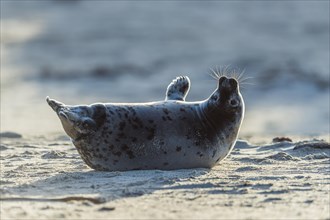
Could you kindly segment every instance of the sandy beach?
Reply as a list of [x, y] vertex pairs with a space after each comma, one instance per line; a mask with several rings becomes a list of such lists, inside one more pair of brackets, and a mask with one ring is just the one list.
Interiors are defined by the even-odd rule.
[[212, 169], [193, 169], [169, 171], [154, 170], [119, 172], [100, 172], [92, 170], [86, 166], [66, 136], [59, 134], [47, 136], [14, 138], [3, 138], [1, 146], [1, 219], [324, 219], [329, 219], [330, 187], [329, 167], [330, 147], [328, 142], [317, 139], [306, 140], [298, 137], [292, 142], [288, 141], [273, 143], [271, 139], [259, 138], [259, 144], [254, 138], [255, 143], [239, 140], [230, 156]]
[[[330, 142], [329, 13], [329, 1], [179, 1], [120, 1], [44, 0], [40, 1], [0, 1], [1, 48], [0, 175], [0, 219], [242, 219], [304, 219], [330, 220]], [[49, 96], [68, 105], [89, 104], [100, 102], [144, 102], [164, 100], [167, 86], [178, 75], [188, 75], [192, 85], [186, 101], [197, 101], [207, 99], [217, 86], [217, 82], [208, 74], [221, 66], [227, 66], [239, 74], [244, 72], [240, 87], [245, 103], [245, 115], [235, 148], [227, 158], [211, 169], [174, 170], [170, 171], [154, 170], [119, 172], [98, 172], [87, 167], [63, 130], [58, 118], [44, 100]]]

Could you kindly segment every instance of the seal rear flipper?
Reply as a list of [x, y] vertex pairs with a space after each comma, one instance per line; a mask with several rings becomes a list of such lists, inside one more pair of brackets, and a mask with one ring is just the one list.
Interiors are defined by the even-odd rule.
[[50, 107], [57, 113], [58, 113], [58, 110], [66, 105], [64, 105], [64, 104], [53, 99], [50, 99], [47, 95], [46, 100], [47, 102]]
[[165, 100], [176, 100], [185, 101], [185, 99], [187, 95], [190, 88], [190, 81], [188, 77], [186, 76], [180, 76], [173, 80], [169, 85], [166, 92], [166, 96]]

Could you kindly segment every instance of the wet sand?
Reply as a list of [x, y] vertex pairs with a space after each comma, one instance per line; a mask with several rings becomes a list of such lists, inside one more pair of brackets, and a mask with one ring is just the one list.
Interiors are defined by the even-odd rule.
[[[249, 138], [250, 142], [239, 140], [230, 156], [212, 169], [194, 169], [170, 171], [153, 170], [120, 172], [100, 172], [92, 170], [86, 166], [69, 140], [65, 135], [55, 133], [44, 136], [22, 136], [2, 133], [1, 154], [1, 219], [142, 219], [177, 219], [181, 218], [190, 219], [330, 219], [330, 182], [329, 169], [330, 147], [327, 137], [316, 139], [293, 138], [293, 142], [278, 139], [276, 143], [267, 137], [258, 137]], [[323, 138], [327, 141], [318, 140]]]

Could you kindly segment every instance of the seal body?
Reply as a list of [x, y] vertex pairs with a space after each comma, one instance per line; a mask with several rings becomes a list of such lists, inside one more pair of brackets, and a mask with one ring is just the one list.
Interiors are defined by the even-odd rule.
[[210, 168], [229, 154], [235, 144], [244, 113], [244, 103], [235, 79], [224, 77], [219, 78], [218, 87], [208, 99], [198, 102], [186, 102], [185, 98], [191, 86], [188, 77], [177, 77], [168, 87], [165, 101], [142, 103], [99, 103], [88, 105], [69, 106], [54, 100], [47, 98], [48, 103], [58, 115], [66, 132], [71, 138], [80, 155], [87, 165], [96, 170], [121, 171], [126, 170], [149, 169], [161, 169], [166, 170], [203, 167]]

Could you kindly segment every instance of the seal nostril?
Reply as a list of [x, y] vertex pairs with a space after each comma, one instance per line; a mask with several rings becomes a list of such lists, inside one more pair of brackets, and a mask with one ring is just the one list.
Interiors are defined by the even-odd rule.
[[223, 76], [221, 77], [220, 77], [219, 81], [219, 85], [220, 85], [228, 78], [224, 76]]
[[230, 80], [229, 78], [229, 82], [230, 86], [234, 87], [235, 89], [237, 86], [237, 81], [235, 79], [231, 78]]

